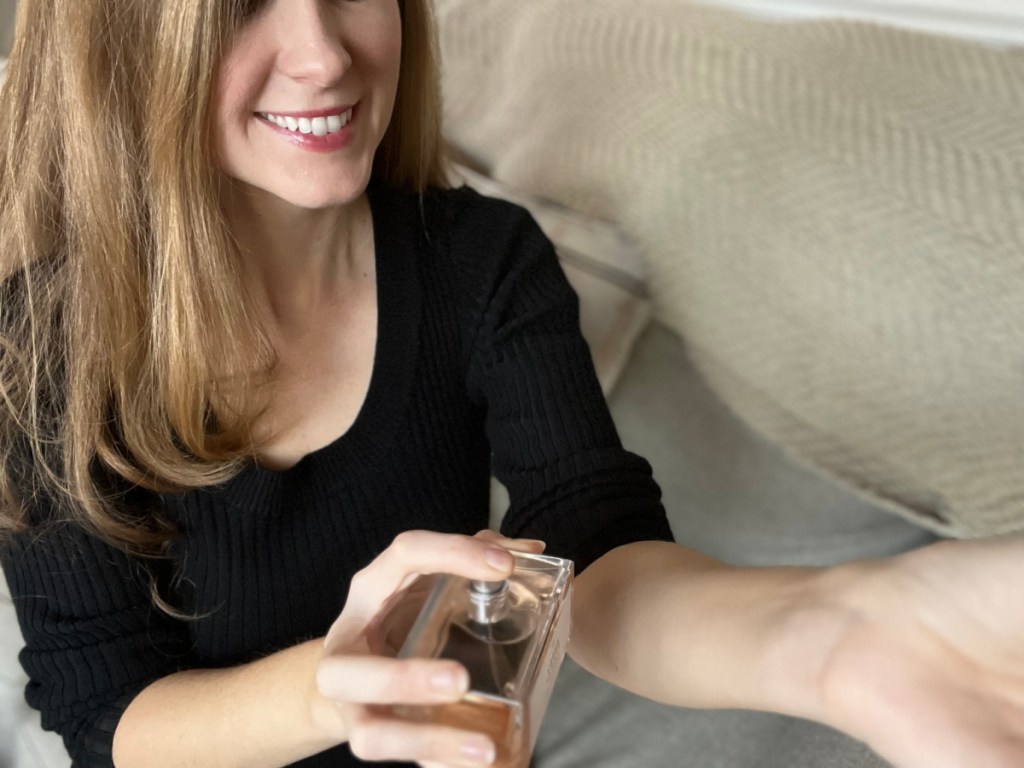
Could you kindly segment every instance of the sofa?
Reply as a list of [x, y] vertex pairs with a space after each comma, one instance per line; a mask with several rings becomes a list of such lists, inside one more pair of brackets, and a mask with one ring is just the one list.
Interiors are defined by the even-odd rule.
[[[623, 443], [652, 463], [677, 540], [731, 563], [815, 565], [894, 554], [947, 537], [1015, 530], [1024, 514], [1017, 474], [1024, 461], [1023, 409], [1007, 398], [1024, 390], [1024, 271], [1019, 264], [1024, 228], [1021, 169], [1024, 61], [1019, 51], [857, 22], [780, 20], [679, 0], [516, 0], [435, 0], [441, 30], [446, 124], [461, 182], [528, 206], [552, 239], [581, 301], [581, 323]], [[605, 683], [566, 661], [537, 743], [539, 768], [881, 768], [886, 764], [867, 747], [819, 724], [765, 713], [685, 710], [644, 701]], [[24, 680], [15, 660], [20, 640], [9, 599], [0, 589], [0, 768], [50, 768], [68, 763], [58, 738], [42, 731], [21, 697]], [[502, 488], [494, 487], [494, 521], [503, 511]]]
[[[827, 564], [899, 553], [947, 537], [987, 536], [1024, 528], [1024, 191], [1024, 138], [1018, 128], [1024, 113], [1024, 17], [1011, 4], [843, 2], [620, 0], [436, 0], [443, 53], [446, 131], [473, 185], [529, 206], [554, 241], [581, 301], [582, 323], [624, 444], [652, 462], [677, 540], [736, 564]], [[570, 662], [564, 667], [538, 742], [537, 765], [563, 768], [630, 766], [714, 768], [876, 768], [886, 764], [866, 746], [814, 723], [763, 713], [678, 710], [641, 700], [594, 679]], [[623, 242], [606, 233], [584, 246], [587, 227], [613, 227]], [[970, 30], [970, 39], [922, 32], [957, 29]], [[871, 23], [872, 5], [893, 24]]]

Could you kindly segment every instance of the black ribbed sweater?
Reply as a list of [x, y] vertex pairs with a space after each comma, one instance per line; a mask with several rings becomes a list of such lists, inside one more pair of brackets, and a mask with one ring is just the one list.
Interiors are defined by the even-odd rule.
[[[370, 190], [378, 279], [378, 336], [370, 388], [356, 421], [343, 436], [282, 472], [251, 465], [223, 486], [154, 498], [181, 529], [163, 581], [180, 576], [170, 596], [184, 610], [209, 616], [189, 623], [171, 619], [153, 609], [139, 568], [123, 554], [66, 524], [40, 537], [20, 535], [3, 551], [3, 564], [27, 645], [19, 658], [30, 679], [26, 700], [42, 712], [43, 727], [61, 732], [75, 766], [109, 768], [113, 730], [131, 699], [150, 682], [181, 669], [233, 666], [324, 634], [343, 606], [351, 576], [384, 549], [400, 531], [416, 528], [471, 534], [487, 526], [490, 470], [510, 489], [511, 507], [501, 528], [506, 535], [545, 539], [550, 553], [575, 559], [579, 570], [613, 547], [636, 540], [672, 538], [648, 463], [622, 449], [601, 394], [578, 324], [578, 303], [547, 240], [524, 210], [462, 189], [408, 195], [372, 185]], [[296, 764], [334, 767], [360, 764], [343, 745]], [[29, 510], [37, 523], [53, 515], [41, 501]]]

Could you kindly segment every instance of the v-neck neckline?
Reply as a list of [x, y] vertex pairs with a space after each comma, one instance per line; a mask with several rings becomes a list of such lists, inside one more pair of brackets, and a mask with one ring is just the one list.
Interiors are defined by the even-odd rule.
[[[377, 466], [391, 443], [404, 415], [412, 387], [418, 343], [419, 291], [416, 254], [422, 246], [423, 238], [418, 224], [420, 217], [415, 195], [404, 194], [372, 182], [366, 191], [371, 210], [377, 290], [377, 333], [371, 377], [365, 398], [354, 421], [345, 432], [326, 445], [307, 454], [291, 467], [276, 470], [261, 465], [255, 460], [219, 490], [236, 505], [250, 510], [273, 505], [284, 488], [292, 489], [306, 481], [317, 486], [341, 482], [347, 473], [368, 471]], [[308, 488], [312, 492], [321, 492], [323, 488]]]

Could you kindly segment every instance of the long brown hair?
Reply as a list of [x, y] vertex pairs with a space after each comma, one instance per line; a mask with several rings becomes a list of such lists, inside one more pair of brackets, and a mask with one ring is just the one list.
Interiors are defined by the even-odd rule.
[[[0, 533], [23, 530], [30, 521], [27, 494], [46, 493], [69, 519], [134, 555], [149, 557], [162, 553], [176, 532], [155, 510], [130, 509], [116, 503], [118, 487], [176, 492], [223, 482], [257, 453], [251, 437], [276, 358], [243, 291], [236, 250], [219, 203], [210, 136], [211, 96], [218, 62], [244, 12], [241, 0], [22, 0], [0, 104], [0, 277], [5, 278], [0, 300]], [[386, 184], [414, 191], [445, 184], [435, 34], [428, 0], [398, 0], [402, 18], [402, 69], [393, 117], [376, 157], [374, 175]]]

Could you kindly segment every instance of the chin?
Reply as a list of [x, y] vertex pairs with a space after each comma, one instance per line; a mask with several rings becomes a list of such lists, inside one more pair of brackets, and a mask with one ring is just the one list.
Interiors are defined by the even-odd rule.
[[298, 199], [305, 201], [304, 206], [310, 208], [324, 208], [348, 204], [356, 200], [365, 192], [370, 181], [372, 169], [372, 163], [357, 169], [346, 169], [348, 172], [327, 175], [317, 180], [316, 184], [304, 184], [296, 191]]
[[305, 193], [299, 196], [280, 196], [283, 201], [297, 208], [312, 210], [321, 210], [348, 205], [358, 199], [365, 190], [365, 186], [356, 190], [341, 192], [336, 189], [327, 191], [323, 194], [318, 195]]
[[248, 198], [251, 204], [261, 200], [274, 206], [284, 204], [295, 208], [309, 210], [322, 210], [346, 205], [355, 201], [365, 192], [370, 180], [372, 166], [329, 171], [321, 173], [287, 177], [262, 175], [246, 177], [240, 174], [236, 176], [226, 171], [226, 175], [234, 178], [236, 190], [243, 192], [240, 201]]
[[368, 173], [329, 177], [310, 182], [283, 185], [275, 189], [273, 185], [266, 185], [265, 190], [282, 201], [298, 208], [318, 210], [347, 205], [360, 197], [365, 192], [371, 175]]

